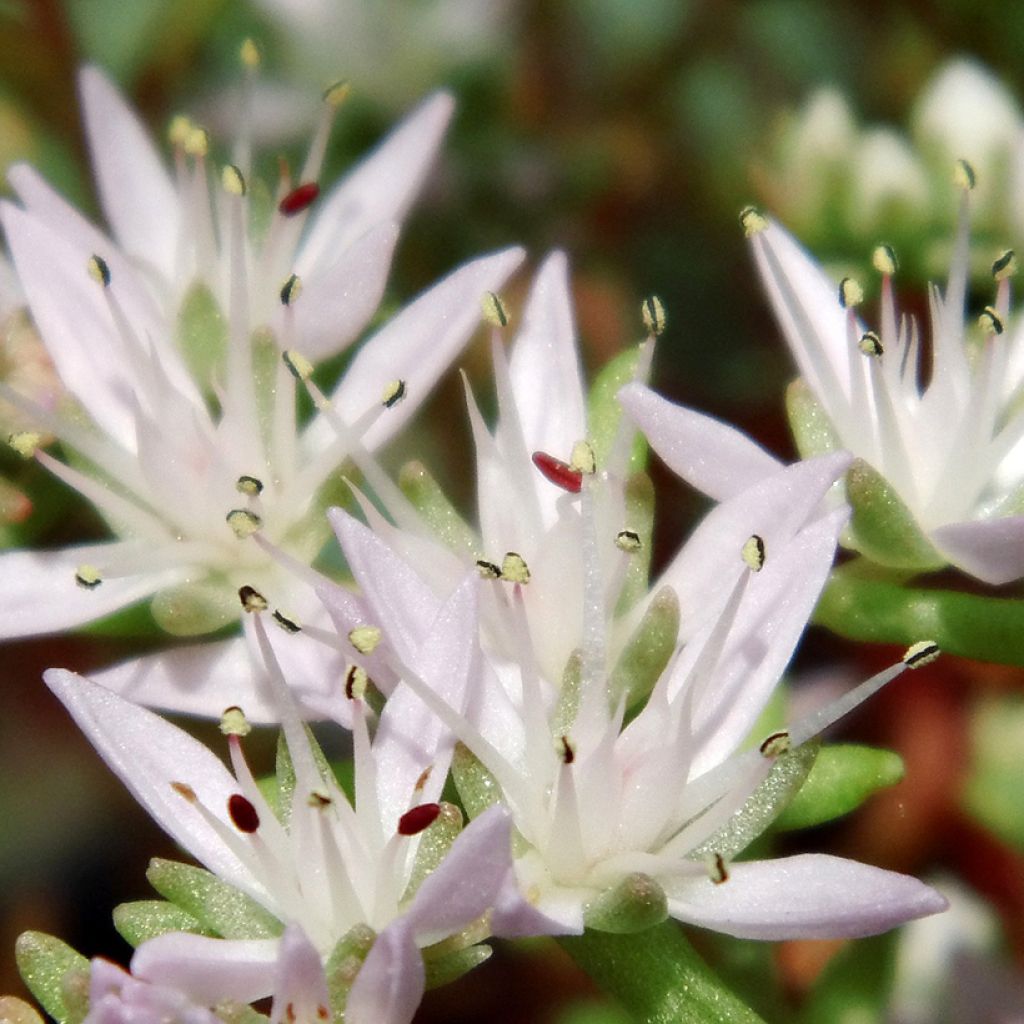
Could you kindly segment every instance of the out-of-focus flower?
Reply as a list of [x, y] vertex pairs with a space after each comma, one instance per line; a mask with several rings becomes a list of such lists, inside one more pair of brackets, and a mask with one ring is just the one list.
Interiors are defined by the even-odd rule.
[[149, 982], [135, 977], [117, 965], [102, 958], [94, 958], [90, 963], [89, 1008], [84, 1024], [179, 1024], [219, 1024], [220, 1019], [207, 1006], [197, 1005], [183, 992], [158, 981]]
[[[245, 538], [259, 532], [302, 562], [312, 561], [328, 535], [322, 491], [348, 455], [383, 445], [407, 421], [479, 321], [479, 295], [500, 285], [521, 259], [520, 250], [508, 249], [465, 265], [408, 306], [368, 339], [327, 403], [346, 432], [341, 438], [323, 427], [324, 409], [304, 428], [296, 420], [295, 377], [307, 377], [314, 362], [339, 353], [363, 331], [381, 296], [400, 221], [419, 187], [451, 113], [451, 98], [441, 93], [428, 100], [320, 201], [317, 179], [342, 85], [328, 90], [310, 154], [296, 182], [286, 174], [274, 197], [262, 196], [268, 222], [259, 229], [260, 187], [249, 179], [245, 128], [210, 202], [208, 135], [196, 125], [174, 123], [175, 171], [170, 175], [135, 116], [100, 71], [87, 67], [80, 78], [87, 130], [102, 202], [117, 244], [84, 220], [26, 166], [13, 168], [9, 177], [24, 207], [3, 203], [2, 220], [32, 315], [75, 405], [49, 410], [10, 386], [0, 394], [80, 457], [66, 464], [40, 450], [37, 432], [15, 434], [14, 443], [95, 504], [119, 539], [60, 551], [12, 553], [4, 557], [0, 635], [19, 636], [70, 629], [153, 595], [154, 616], [165, 629], [180, 635], [208, 633], [238, 618], [238, 586], [255, 585], [289, 621], [302, 621], [319, 606], [310, 590]], [[225, 706], [218, 683], [251, 675], [239, 640], [177, 651], [189, 672], [166, 670], [157, 661], [109, 680], [127, 679], [135, 698], [171, 708], [217, 715]], [[288, 665], [297, 685], [323, 690], [322, 664], [301, 656], [299, 637]], [[256, 720], [265, 713], [254, 691], [245, 703]]]

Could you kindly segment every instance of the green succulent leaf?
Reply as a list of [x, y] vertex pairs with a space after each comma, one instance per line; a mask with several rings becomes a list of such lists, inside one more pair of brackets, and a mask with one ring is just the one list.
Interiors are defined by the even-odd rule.
[[680, 620], [680, 610], [678, 598], [674, 590], [666, 585], [654, 595], [641, 620], [623, 649], [610, 678], [610, 698], [614, 704], [625, 694], [627, 708], [635, 706], [649, 695], [672, 657], [677, 642]]
[[[19, 973], [32, 994], [47, 1012], [60, 1024], [74, 1024], [81, 1019], [76, 1012], [77, 1006], [69, 1004], [65, 981], [70, 979], [73, 988], [76, 978], [88, 977], [89, 969], [88, 960], [60, 939], [41, 932], [28, 931], [20, 935], [15, 944], [15, 957]], [[71, 1004], [78, 1003], [73, 998]]]
[[489, 959], [493, 951], [488, 944], [478, 944], [447, 953], [435, 958], [425, 959], [426, 988], [431, 989], [451, 983]]
[[600, 931], [626, 935], [643, 931], [666, 920], [668, 916], [667, 896], [661, 886], [650, 876], [640, 873], [633, 873], [622, 879], [618, 884], [602, 893], [585, 906], [584, 917], [586, 927]]
[[830, 420], [805, 380], [797, 377], [788, 387], [785, 396], [786, 411], [800, 458], [806, 459], [834, 451], [842, 447]]
[[134, 948], [156, 936], [170, 932], [186, 932], [205, 935], [214, 935], [213, 931], [203, 927], [196, 917], [174, 904], [161, 900], [146, 900], [119, 904], [113, 910], [113, 920], [116, 931]]
[[884, 1018], [892, 986], [895, 961], [895, 950], [899, 932], [893, 931], [886, 934], [865, 939], [849, 944], [829, 962], [804, 1005], [798, 1019], [799, 1024], [832, 1024], [837, 1021], [876, 1021]]
[[474, 819], [490, 807], [500, 801], [502, 794], [496, 779], [465, 745], [458, 743], [455, 748], [451, 766], [451, 774], [459, 796], [470, 819]]
[[441, 802], [439, 815], [421, 835], [416, 857], [404, 898], [408, 899], [414, 894], [428, 875], [439, 866], [462, 830], [463, 824], [462, 812], [453, 803]]
[[325, 971], [332, 1012], [336, 1021], [343, 1020], [349, 991], [376, 938], [375, 930], [364, 924], [358, 924], [343, 936], [332, 951], [325, 966]]
[[974, 753], [963, 793], [963, 803], [968, 812], [996, 835], [1019, 850], [1024, 850], [1024, 817], [1021, 813], [1021, 794], [1024, 789], [1024, 760], [1020, 757], [1024, 745], [1024, 698], [1011, 696], [986, 699], [972, 710], [970, 724], [971, 747]]
[[14, 996], [0, 996], [0, 1020], [7, 1024], [44, 1024], [43, 1018], [30, 1004]]
[[[640, 352], [640, 346], [635, 346], [614, 357], [598, 373], [588, 395], [587, 412], [588, 439], [593, 449], [598, 467], [603, 466], [611, 453], [617, 436], [622, 416], [621, 407], [617, 398], [618, 391], [634, 379]], [[636, 431], [632, 445], [629, 466], [632, 472], [642, 471], [646, 465], [648, 448], [642, 434]]]

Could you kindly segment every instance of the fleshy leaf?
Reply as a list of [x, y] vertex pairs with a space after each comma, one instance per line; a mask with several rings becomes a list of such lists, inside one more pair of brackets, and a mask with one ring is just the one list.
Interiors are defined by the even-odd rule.
[[[619, 354], [607, 363], [598, 373], [590, 390], [587, 401], [587, 433], [599, 467], [603, 466], [612, 450], [622, 416], [622, 409], [617, 397], [619, 390], [634, 379], [640, 348], [635, 346]], [[630, 471], [642, 472], [647, 462], [648, 446], [642, 434], [637, 430], [632, 446], [629, 465]]]
[[469, 526], [458, 513], [436, 480], [419, 460], [404, 464], [399, 475], [399, 487], [423, 517], [441, 542], [455, 553], [475, 559], [479, 553], [480, 543]]
[[648, 696], [670, 660], [676, 645], [680, 621], [679, 601], [672, 587], [663, 587], [654, 595], [643, 616], [623, 650], [612, 673], [609, 685], [611, 699], [614, 704], [625, 694], [627, 708], [635, 705]]
[[842, 448], [831, 422], [803, 377], [798, 377], [787, 387], [785, 395], [786, 412], [797, 449], [801, 457], [806, 459]]
[[43, 1018], [39, 1014], [30, 1004], [14, 996], [0, 996], [0, 1020], [7, 1024], [44, 1024]]
[[177, 319], [177, 340], [186, 364], [193, 377], [202, 387], [204, 391], [209, 391], [218, 378], [226, 350], [228, 338], [227, 323], [223, 313], [210, 289], [201, 283], [197, 283], [186, 294], [179, 309]]
[[488, 944], [478, 944], [463, 949], [452, 951], [433, 959], [425, 958], [426, 989], [437, 988], [454, 981], [489, 959], [493, 951]]
[[414, 894], [424, 880], [442, 861], [450, 849], [452, 844], [462, 830], [463, 820], [461, 811], [453, 804], [442, 801], [440, 814], [421, 836], [413, 868], [404, 898], [408, 899]]
[[64, 981], [69, 972], [88, 975], [89, 967], [88, 960], [61, 940], [41, 932], [28, 931], [20, 935], [15, 946], [15, 957], [19, 972], [27, 987], [42, 1006], [59, 1024], [66, 1024], [74, 1019], [73, 1008], [69, 1006], [65, 994]]
[[857, 458], [846, 475], [846, 491], [853, 513], [849, 524], [854, 546], [871, 560], [888, 567], [900, 569], [921, 570], [941, 568], [945, 561], [921, 530], [907, 506], [885, 479], [863, 460]]
[[223, 582], [202, 581], [191, 583], [184, 583], [161, 590], [153, 597], [150, 607], [153, 619], [169, 635], [182, 637], [201, 636], [215, 632], [238, 619], [238, 601], [235, 589]]
[[145, 900], [119, 904], [113, 911], [113, 923], [119, 934], [134, 948], [151, 938], [171, 931], [181, 931], [207, 935], [215, 934], [211, 930], [205, 929], [195, 916], [173, 904], [162, 900]]
[[591, 901], [584, 909], [584, 919], [587, 928], [623, 935], [637, 933], [664, 921], [668, 915], [666, 894], [659, 884], [649, 876], [641, 873], [633, 873], [623, 878], [620, 882]]
[[841, 1020], [879, 1020], [884, 1018], [892, 985], [895, 962], [895, 949], [899, 933], [895, 931], [849, 944], [832, 959], [822, 973], [804, 1006], [799, 1017], [799, 1024], [813, 1024]]
[[968, 812], [1000, 838], [1010, 843], [1018, 850], [1024, 850], [1024, 820], [1020, 812], [1020, 796], [1024, 786], [1024, 766], [1020, 754], [1024, 737], [1024, 701], [1019, 696], [985, 700], [972, 711], [970, 727], [973, 755], [963, 794], [964, 805]]
[[343, 936], [332, 951], [325, 966], [325, 970], [331, 1007], [335, 1020], [342, 1020], [350, 989], [376, 938], [374, 930], [364, 924], [358, 924]]
[[768, 774], [744, 805], [722, 828], [688, 855], [692, 859], [702, 859], [716, 853], [728, 860], [745, 849], [770, 826], [794, 797], [810, 774], [819, 750], [819, 744], [813, 741], [801, 745], [776, 758]]
[[451, 767], [452, 778], [469, 818], [473, 819], [501, 800], [502, 792], [495, 778], [466, 746], [458, 742], [454, 750]]
[[283, 924], [248, 896], [202, 868], [153, 857], [147, 870], [147, 879], [160, 895], [194, 917], [202, 927], [225, 939], [256, 939], [277, 937], [283, 933]]
[[855, 744], [838, 744], [823, 747], [803, 785], [778, 819], [777, 826], [783, 829], [806, 828], [835, 819], [854, 810], [876, 791], [899, 782], [904, 775], [904, 765], [899, 755], [893, 752]]
[[650, 478], [645, 472], [634, 472], [625, 483], [625, 508], [626, 520], [623, 527], [636, 533], [640, 541], [640, 549], [630, 554], [626, 575], [616, 609], [616, 615], [623, 615], [647, 594], [653, 545], [654, 507], [654, 488]]

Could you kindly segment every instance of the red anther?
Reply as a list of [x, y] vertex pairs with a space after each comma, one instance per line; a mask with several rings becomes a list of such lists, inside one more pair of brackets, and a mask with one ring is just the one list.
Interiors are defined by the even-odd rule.
[[260, 824], [258, 813], [252, 803], [244, 796], [240, 794], [233, 794], [228, 800], [228, 809], [229, 815], [236, 828], [241, 832], [249, 834], [256, 832]]
[[404, 836], [412, 836], [421, 832], [431, 825], [440, 814], [441, 809], [439, 803], [427, 803], [412, 808], [399, 818], [397, 833]]
[[317, 198], [320, 192], [319, 185], [315, 182], [308, 182], [299, 185], [281, 199], [278, 209], [283, 216], [294, 216], [306, 210]]
[[535, 451], [532, 456], [533, 463], [538, 468], [545, 478], [557, 486], [571, 493], [580, 493], [582, 485], [582, 473], [574, 469], [566, 463], [542, 451]]

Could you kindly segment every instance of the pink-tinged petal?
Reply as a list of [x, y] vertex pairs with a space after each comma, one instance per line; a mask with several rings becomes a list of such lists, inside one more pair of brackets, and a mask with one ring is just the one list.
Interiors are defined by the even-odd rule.
[[138, 978], [179, 990], [198, 1003], [210, 1006], [228, 1000], [251, 1002], [270, 995], [275, 974], [273, 969], [281, 943], [279, 939], [245, 940], [227, 940], [183, 933], [168, 933], [145, 942], [136, 950], [131, 962], [132, 972]]
[[288, 316], [294, 317], [294, 337], [300, 340], [303, 355], [317, 363], [344, 350], [365, 327], [380, 303], [385, 286], [399, 232], [398, 224], [388, 221], [375, 227], [342, 251], [330, 262], [320, 261], [303, 277], [301, 294], [292, 307], [278, 306], [273, 326], [277, 337], [285, 337], [284, 319]]
[[43, 679], [67, 709], [103, 759], [163, 829], [211, 871], [259, 899], [265, 896], [258, 882], [189, 799], [171, 787], [178, 781], [193, 790], [198, 801], [232, 829], [227, 812], [227, 800], [239, 790], [236, 782], [218, 758], [202, 744], [157, 715], [70, 671], [50, 668]]
[[[404, 308], [362, 346], [331, 401], [350, 424], [381, 401], [387, 385], [399, 378], [406, 382], [405, 397], [399, 404], [385, 411], [364, 435], [364, 442], [371, 450], [382, 445], [404, 426], [481, 322], [481, 298], [485, 292], [497, 290], [522, 261], [524, 253], [517, 247], [485, 256], [460, 267]], [[303, 440], [315, 450], [325, 447], [336, 435], [322, 417], [314, 421]]]
[[512, 347], [509, 363], [510, 377], [528, 452], [542, 451], [567, 461], [573, 444], [586, 435], [585, 399], [574, 324], [568, 262], [564, 253], [557, 251], [549, 255], [538, 271], [523, 313], [523, 324]]
[[683, 639], [688, 639], [710, 615], [715, 614], [741, 572], [747, 571], [740, 556], [743, 543], [753, 535], [762, 537], [768, 561], [786, 546], [796, 533], [819, 509], [828, 491], [849, 466], [852, 457], [843, 452], [803, 461], [782, 469], [714, 508], [700, 524], [651, 592], [655, 593], [666, 584], [675, 589], [680, 601]]
[[454, 101], [450, 94], [439, 92], [429, 97], [409, 114], [373, 151], [358, 164], [321, 199], [315, 221], [298, 255], [297, 270], [300, 275], [308, 274], [318, 263], [330, 263], [358, 238], [383, 221], [401, 222], [420, 189], [433, 161], [454, 109]]
[[511, 850], [511, 819], [504, 807], [496, 806], [486, 811], [470, 823], [456, 839], [448, 853], [436, 870], [428, 876], [418, 890], [405, 916], [418, 939], [425, 944], [437, 941], [459, 931], [493, 907], [512, 869]]
[[755, 482], [778, 471], [784, 465], [741, 432], [719, 420], [668, 401], [639, 383], [632, 383], [620, 390], [618, 398], [626, 413], [644, 434], [656, 453], [676, 475], [718, 502], [732, 497]]
[[298, 925], [293, 924], [288, 926], [280, 940], [278, 958], [274, 981], [274, 998], [269, 1023], [328, 1021], [330, 1014], [330, 1003], [324, 969], [318, 952]]
[[425, 974], [421, 955], [413, 937], [412, 927], [406, 919], [399, 918], [379, 934], [353, 984], [346, 1003], [345, 1024], [410, 1024], [425, 989]]
[[854, 938], [881, 933], [905, 922], [947, 909], [945, 897], [915, 878], [845, 859], [824, 855], [801, 855], [793, 857], [729, 865], [729, 880], [717, 885], [708, 878], [682, 881], [676, 886], [667, 881], [670, 914], [678, 919], [742, 938], [773, 940], [800, 938]]
[[570, 891], [554, 888], [542, 893], [540, 899], [536, 905], [522, 895], [520, 883], [513, 870], [506, 878], [496, 899], [490, 920], [492, 934], [504, 938], [516, 938], [546, 935], [578, 935], [584, 932], [583, 899]]
[[[447, 776], [453, 741], [450, 732], [410, 688], [398, 684], [382, 712], [373, 750], [377, 766], [377, 801], [386, 835], [413, 801], [428, 802], [438, 799]], [[455, 710], [463, 712], [470, 683], [478, 677], [479, 653], [477, 637], [477, 596], [481, 580], [475, 570], [455, 590], [438, 612], [410, 664], [429, 688]], [[418, 796], [414, 796], [414, 789], [423, 772], [429, 768], [430, 774]]]
[[99, 584], [90, 588], [77, 582], [76, 573], [83, 567], [96, 567], [102, 572], [105, 566], [126, 557], [145, 565], [136, 542], [128, 541], [83, 546], [54, 551], [15, 551], [0, 555], [0, 636], [8, 639], [66, 631], [104, 617], [148, 597], [162, 588], [181, 582], [187, 576], [188, 568], [153, 571], [144, 569], [130, 575], [104, 576]]
[[988, 584], [1002, 585], [1024, 577], [1024, 515], [999, 518], [973, 520], [943, 526], [933, 531], [930, 538], [938, 549], [952, 564]]
[[121, 247], [133, 258], [143, 265], [155, 267], [166, 281], [172, 279], [178, 231], [179, 207], [177, 192], [148, 133], [116, 88], [97, 67], [87, 66], [81, 70], [79, 81], [87, 139], [104, 213]]

